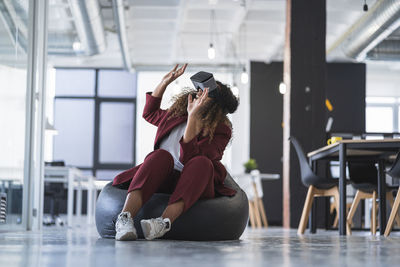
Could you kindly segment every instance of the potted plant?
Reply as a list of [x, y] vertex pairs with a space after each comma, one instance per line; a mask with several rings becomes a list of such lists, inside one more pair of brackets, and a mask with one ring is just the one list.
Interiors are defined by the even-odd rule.
[[245, 173], [249, 173], [253, 170], [257, 169], [258, 166], [255, 159], [251, 158], [247, 161], [247, 162], [243, 164], [245, 168]]

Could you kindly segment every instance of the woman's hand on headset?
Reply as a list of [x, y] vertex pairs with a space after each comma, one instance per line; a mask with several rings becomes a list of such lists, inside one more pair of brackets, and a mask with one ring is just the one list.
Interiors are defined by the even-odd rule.
[[207, 101], [208, 95], [208, 88], [206, 88], [203, 92], [199, 92], [198, 96], [197, 98], [193, 98], [193, 97], [190, 93], [188, 96], [188, 104], [187, 108], [188, 116], [187, 124], [183, 138], [183, 142], [186, 143], [193, 139], [193, 138], [199, 134], [203, 126], [202, 123], [200, 115], [201, 111], [205, 105]]
[[193, 98], [193, 97], [190, 93], [188, 96], [188, 103], [187, 107], [188, 117], [191, 118], [196, 119], [200, 119], [200, 113], [209, 99], [208, 96], [208, 88], [205, 88], [205, 90], [201, 91], [197, 94], [197, 98]]

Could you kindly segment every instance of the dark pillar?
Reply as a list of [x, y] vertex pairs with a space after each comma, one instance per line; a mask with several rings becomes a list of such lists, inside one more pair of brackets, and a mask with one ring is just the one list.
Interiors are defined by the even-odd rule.
[[298, 160], [288, 141], [288, 136], [296, 136], [306, 152], [310, 151], [324, 145], [326, 120], [325, 113], [325, 90], [326, 84], [325, 45], [326, 23], [326, 0], [287, 0], [287, 13], [286, 38], [284, 56], [284, 81], [287, 86], [287, 92], [284, 97], [283, 172], [283, 221], [284, 227], [297, 227], [299, 222], [306, 193], [306, 189], [301, 182]]

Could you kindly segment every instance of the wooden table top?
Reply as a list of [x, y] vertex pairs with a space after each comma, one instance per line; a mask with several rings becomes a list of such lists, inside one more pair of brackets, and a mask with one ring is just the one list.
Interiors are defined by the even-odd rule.
[[[322, 152], [329, 150], [332, 148], [338, 147], [341, 143], [348, 144], [363, 144], [384, 143], [400, 143], [400, 138], [388, 138], [386, 139], [380, 139], [366, 140], [362, 139], [356, 140], [340, 140], [331, 145], [327, 145], [316, 150], [312, 151], [307, 154], [308, 157], [311, 157]], [[382, 151], [376, 150], [366, 150], [348, 149], [347, 151], [347, 155], [352, 156], [369, 156], [378, 155], [382, 153]], [[334, 152], [332, 155], [333, 156], [339, 152]]]

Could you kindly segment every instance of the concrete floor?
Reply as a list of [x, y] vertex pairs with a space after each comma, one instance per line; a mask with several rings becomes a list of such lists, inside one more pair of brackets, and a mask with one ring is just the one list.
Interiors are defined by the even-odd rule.
[[47, 227], [41, 232], [16, 232], [0, 233], [0, 267], [23, 266], [108, 266], [210, 266], [341, 266], [400, 266], [400, 232], [394, 232], [390, 238], [378, 237], [371, 237], [368, 232], [355, 232], [353, 236], [347, 237], [339, 237], [336, 231], [326, 231], [320, 230], [314, 235], [307, 234], [301, 237], [297, 236], [296, 230], [285, 230], [281, 228], [269, 228], [265, 230], [246, 230], [239, 241], [211, 242], [167, 241], [162, 240], [152, 241], [114, 242], [115, 240], [99, 238], [94, 226], [70, 228], [64, 227]]

